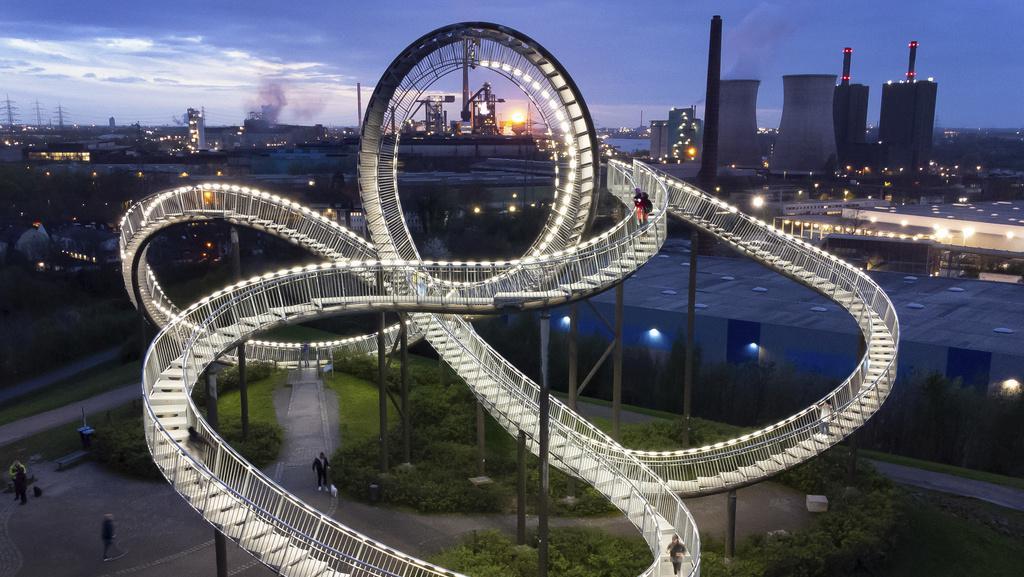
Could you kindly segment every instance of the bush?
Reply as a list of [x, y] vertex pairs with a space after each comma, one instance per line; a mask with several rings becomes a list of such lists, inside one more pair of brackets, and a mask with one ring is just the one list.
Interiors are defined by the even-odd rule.
[[[218, 394], [229, 391], [236, 390], [239, 388], [239, 373], [237, 365], [233, 365], [221, 371], [217, 376]], [[246, 363], [246, 377], [248, 383], [259, 381], [270, 377], [274, 369], [272, 364], [267, 362], [254, 362], [250, 361]]]
[[[614, 536], [592, 528], [553, 528], [550, 535], [549, 562], [549, 575], [563, 577], [634, 577], [644, 571], [653, 561], [652, 554], [639, 536], [629, 538]], [[537, 550], [532, 546], [517, 546], [503, 533], [496, 531], [475, 532], [463, 542], [432, 557], [431, 561], [446, 568], [479, 577], [533, 577], [537, 575]], [[536, 543], [536, 535], [529, 535], [527, 543]]]
[[[733, 563], [727, 565], [719, 551], [708, 551], [702, 556], [703, 576], [747, 577], [756, 575], [768, 577], [819, 577], [869, 574], [880, 565], [893, 545], [892, 538], [901, 516], [897, 499], [897, 489], [866, 464], [861, 464], [853, 489], [846, 486], [846, 467], [848, 454], [845, 448], [837, 447], [811, 461], [780, 475], [778, 480], [803, 492], [829, 496], [830, 512], [819, 515], [811, 527], [793, 534], [770, 538], [755, 536], [743, 542]], [[709, 549], [716, 546], [708, 543]]]
[[248, 439], [242, 440], [241, 422], [240, 418], [233, 416], [221, 419], [219, 434], [240, 454], [248, 461], [256, 467], [261, 469], [276, 461], [283, 443], [283, 432], [280, 426], [268, 423], [255, 421], [250, 422]]
[[96, 425], [92, 448], [94, 458], [99, 462], [119, 473], [132, 477], [144, 479], [161, 479], [161, 475], [153, 461], [145, 441], [141, 410], [134, 416], [111, 419], [102, 424]]

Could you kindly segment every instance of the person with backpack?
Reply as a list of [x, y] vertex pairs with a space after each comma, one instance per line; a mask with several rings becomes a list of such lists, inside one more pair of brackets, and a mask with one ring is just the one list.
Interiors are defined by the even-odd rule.
[[329, 463], [324, 453], [320, 452], [319, 457], [314, 460], [312, 467], [316, 474], [317, 478], [317, 490], [321, 491], [325, 490], [330, 491], [330, 484], [328, 481], [328, 477]]
[[639, 224], [643, 224], [646, 220], [644, 198], [644, 194], [639, 187], [635, 189], [633, 200], [637, 222]]
[[653, 204], [649, 197], [648, 193], [641, 191], [643, 211], [642, 225], [647, 223], [649, 214], [653, 211]]

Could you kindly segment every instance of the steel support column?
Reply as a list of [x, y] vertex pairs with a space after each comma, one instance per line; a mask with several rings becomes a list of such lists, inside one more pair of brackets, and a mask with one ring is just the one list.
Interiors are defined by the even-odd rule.
[[685, 365], [683, 399], [683, 432], [682, 443], [684, 447], [689, 447], [689, 435], [691, 426], [692, 398], [692, 392], [695, 367], [695, 309], [696, 299], [696, 282], [698, 262], [699, 233], [695, 227], [690, 234], [691, 243], [690, 250], [686, 337]]
[[408, 369], [409, 365], [408, 352], [408, 317], [403, 314], [399, 316], [401, 327], [400, 331], [401, 365], [401, 401], [402, 435], [403, 463], [411, 463], [411, 426], [409, 410], [409, 390]]
[[379, 327], [377, 335], [378, 361], [378, 388], [379, 422], [379, 470], [385, 473], [388, 469], [387, 416], [387, 399], [386, 358], [387, 354], [385, 336], [386, 324], [385, 313], [379, 313]]
[[[568, 350], [568, 400], [569, 408], [577, 413], [578, 389], [578, 312], [577, 304], [573, 303], [570, 307], [570, 324]], [[570, 498], [575, 496], [575, 478], [569, 474], [567, 485], [567, 494]]]
[[620, 418], [622, 398], [623, 347], [622, 336], [623, 317], [624, 283], [620, 281], [615, 290], [615, 328], [613, 360], [612, 407], [612, 436], [616, 441], [620, 441]]
[[727, 491], [727, 513], [726, 550], [726, 558], [731, 559], [735, 556], [736, 519], [736, 513], [737, 499], [735, 489]]
[[[207, 421], [211, 428], [217, 430], [219, 424], [218, 409], [218, 396], [216, 380], [216, 375], [208, 371], [205, 373]], [[217, 577], [227, 577], [226, 542], [224, 535], [219, 530], [215, 529], [214, 534], [215, 555], [216, 571]]]
[[[242, 439], [247, 439], [249, 431], [249, 413], [246, 369], [245, 340], [238, 345], [236, 354], [238, 370], [242, 435]], [[231, 226], [230, 234], [233, 274], [236, 283], [242, 281], [240, 258], [240, 242], [237, 227]]]
[[538, 577], [547, 577], [548, 563], [549, 529], [548, 524], [549, 473], [549, 451], [550, 433], [549, 429], [550, 393], [549, 364], [550, 312], [546, 309], [540, 314], [540, 338], [541, 384], [539, 400], [539, 426], [540, 488], [537, 501], [538, 523]]
[[525, 545], [526, 541], [526, 460], [527, 456], [526, 445], [526, 431], [520, 430], [518, 435], [517, 454], [517, 544], [521, 545]]
[[485, 422], [484, 409], [483, 405], [480, 401], [476, 401], [476, 432], [477, 442], [478, 464], [478, 475], [483, 477], [486, 473], [486, 441]]

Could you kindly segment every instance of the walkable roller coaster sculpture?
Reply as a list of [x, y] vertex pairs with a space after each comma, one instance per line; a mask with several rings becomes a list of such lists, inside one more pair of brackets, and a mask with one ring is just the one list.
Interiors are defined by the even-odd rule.
[[[376, 542], [301, 501], [245, 460], [208, 425], [189, 393], [212, 362], [233, 362], [232, 351], [243, 343], [248, 359], [295, 363], [304, 349], [328, 359], [334, 351], [377, 352], [377, 334], [303, 345], [258, 341], [255, 335], [277, 326], [344, 314], [391, 311], [408, 313], [408, 336], [425, 339], [470, 387], [478, 400], [510, 434], [525, 433], [530, 451], [539, 451], [539, 386], [488, 346], [461, 315], [495, 313], [509, 306], [536, 310], [584, 299], [619, 284], [657, 253], [665, 240], [667, 217], [673, 216], [712, 235], [739, 252], [835, 301], [855, 319], [864, 338], [865, 350], [853, 373], [819, 402], [831, 401], [833, 414], [822, 418], [816, 404], [762, 430], [709, 446], [663, 453], [626, 449], [555, 398], [550, 405], [550, 463], [593, 486], [616, 506], [642, 534], [653, 556], [644, 576], [672, 574], [664, 549], [676, 533], [688, 548], [684, 574], [700, 575], [700, 542], [697, 527], [680, 497], [716, 493], [755, 483], [812, 458], [851, 434], [881, 407], [894, 380], [899, 325], [889, 298], [866, 274], [832, 255], [787, 234], [690, 185], [640, 163], [607, 162], [609, 192], [629, 207], [635, 186], [648, 192], [655, 207], [646, 224], [628, 216], [600, 235], [584, 238], [594, 207], [599, 158], [593, 125], [579, 89], [559, 62], [537, 42], [506, 26], [473, 22], [446, 26], [417, 39], [392, 62], [376, 86], [363, 121], [359, 157], [359, 187], [372, 243], [295, 202], [255, 188], [218, 182], [181, 187], [154, 194], [132, 206], [121, 221], [120, 249], [125, 283], [133, 303], [161, 328], [147, 351], [143, 367], [145, 440], [162, 475], [203, 518], [276, 573], [305, 577], [418, 577], [459, 575]], [[471, 66], [491, 69], [519, 87], [539, 112], [555, 150], [555, 192], [543, 231], [521, 259], [491, 262], [450, 262], [422, 260], [403, 217], [397, 186], [398, 132], [427, 88], [444, 75], [461, 68], [466, 59]], [[181, 222], [219, 220], [256, 229], [301, 246], [323, 259], [323, 263], [277, 271], [228, 286], [182, 310], [170, 302], [146, 260], [147, 244], [159, 230]], [[185, 443], [190, 425], [210, 442], [200, 454]], [[385, 331], [388, 347], [400, 332], [396, 324]]]

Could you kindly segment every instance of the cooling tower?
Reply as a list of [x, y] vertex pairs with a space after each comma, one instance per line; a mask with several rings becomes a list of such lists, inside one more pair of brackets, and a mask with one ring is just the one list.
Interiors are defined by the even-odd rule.
[[771, 164], [771, 172], [823, 172], [835, 162], [836, 148], [833, 115], [833, 98], [836, 76], [827, 74], [783, 75], [784, 89], [783, 113]]
[[722, 80], [720, 86], [719, 148], [718, 160], [719, 166], [754, 167], [761, 167], [761, 158], [757, 141], [756, 102], [759, 80]]

